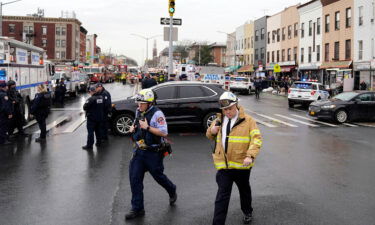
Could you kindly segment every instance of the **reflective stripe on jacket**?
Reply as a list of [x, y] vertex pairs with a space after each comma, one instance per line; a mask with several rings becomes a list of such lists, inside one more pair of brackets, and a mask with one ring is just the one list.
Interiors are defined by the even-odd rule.
[[257, 156], [259, 152], [262, 145], [262, 139], [260, 131], [257, 126], [256, 121], [249, 115], [245, 114], [243, 107], [239, 107], [239, 116], [228, 137], [228, 148], [226, 154], [222, 143], [221, 132], [221, 128], [216, 136], [211, 134], [211, 128], [215, 125], [217, 119], [218, 120], [224, 121], [222, 117], [216, 119], [207, 130], [206, 135], [210, 140], [216, 140], [216, 146], [213, 154], [213, 158], [216, 169], [250, 169], [254, 164], [254, 162], [248, 166], [244, 166], [243, 162], [246, 157], [252, 157], [253, 161]]

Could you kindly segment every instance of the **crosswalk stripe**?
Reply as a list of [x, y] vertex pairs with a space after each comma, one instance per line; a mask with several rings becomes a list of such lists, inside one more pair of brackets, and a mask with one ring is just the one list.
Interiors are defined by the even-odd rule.
[[258, 113], [255, 112], [247, 109], [247, 111], [250, 111], [248, 112], [253, 113], [257, 115], [271, 120], [285, 125], [287, 126], [294, 127], [299, 127], [297, 126], [296, 125], [285, 122], [272, 117]]
[[297, 115], [295, 114], [290, 114], [293, 116], [303, 119], [317, 123], [333, 127], [339, 127], [336, 125], [320, 121], [306, 117]]
[[359, 126], [370, 127], [375, 128], [375, 124], [371, 125], [373, 124], [361, 123], [363, 122], [359, 123], [360, 122], [356, 123], [352, 123]]
[[345, 125], [351, 127], [358, 127], [358, 125], [356, 125], [348, 123], [342, 123]]
[[[50, 123], [46, 126], [47, 130], [46, 128], [47, 131], [55, 127], [65, 121], [69, 119], [71, 117], [67, 116], [63, 116], [61, 117], [60, 117], [54, 121]], [[39, 130], [35, 132], [33, 133], [36, 134], [40, 133], [40, 130]]]
[[256, 122], [266, 126], [269, 127], [273, 128], [278, 127], [274, 125], [260, 120], [256, 118], [253, 119], [257, 121]]
[[305, 122], [292, 118], [278, 114], [274, 114], [277, 116], [290, 120], [294, 122], [303, 124], [309, 126], [314, 127], [318, 127], [320, 126], [309, 123]]
[[75, 131], [77, 129], [86, 121], [86, 117], [85, 116], [81, 116], [79, 119], [74, 122], [68, 127], [63, 131], [60, 133], [71, 133]]

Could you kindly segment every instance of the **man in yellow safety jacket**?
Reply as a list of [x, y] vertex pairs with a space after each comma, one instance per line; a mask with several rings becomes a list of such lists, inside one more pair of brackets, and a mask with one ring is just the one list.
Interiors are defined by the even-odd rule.
[[232, 92], [224, 92], [221, 96], [219, 101], [223, 114], [218, 117], [207, 130], [206, 134], [209, 139], [216, 140], [216, 144], [213, 156], [214, 163], [217, 170], [216, 180], [218, 185], [218, 190], [215, 202], [215, 208], [213, 222], [214, 225], [224, 225], [228, 209], [233, 182], [238, 186], [240, 196], [241, 208], [244, 215], [243, 220], [244, 224], [249, 224], [252, 219], [252, 213], [253, 209], [251, 204], [252, 200], [250, 182], [249, 183], [251, 169], [262, 145], [262, 137], [254, 119], [245, 113], [243, 107], [238, 105], [238, 99]]

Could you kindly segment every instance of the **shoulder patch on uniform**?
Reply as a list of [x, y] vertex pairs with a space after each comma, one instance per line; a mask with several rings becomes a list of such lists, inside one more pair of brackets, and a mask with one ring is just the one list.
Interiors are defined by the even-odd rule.
[[107, 95], [106, 97], [105, 95], [105, 99], [108, 99]]
[[158, 117], [157, 119], [157, 123], [160, 125], [165, 125], [165, 118], [163, 117]]

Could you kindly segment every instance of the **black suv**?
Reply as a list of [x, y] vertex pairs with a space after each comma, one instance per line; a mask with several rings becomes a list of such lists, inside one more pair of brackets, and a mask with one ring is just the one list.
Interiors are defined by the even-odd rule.
[[[209, 126], [216, 117], [216, 113], [221, 112], [218, 102], [220, 95], [226, 91], [220, 87], [222, 86], [215, 84], [208, 84], [197, 82], [169, 82], [157, 85], [151, 88], [155, 93], [157, 97], [156, 102], [157, 107], [161, 109], [165, 115], [169, 126], [178, 125], [201, 125], [205, 128], [208, 128]], [[113, 102], [113, 107], [111, 121], [113, 132], [119, 135], [128, 135], [130, 127], [133, 123], [137, 106], [133, 96], [127, 99]]]

